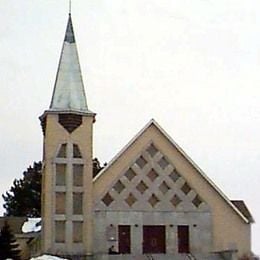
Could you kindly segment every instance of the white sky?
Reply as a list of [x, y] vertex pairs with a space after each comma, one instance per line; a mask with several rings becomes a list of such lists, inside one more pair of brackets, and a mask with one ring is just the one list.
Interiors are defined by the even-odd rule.
[[[89, 108], [97, 114], [97, 120], [95, 124], [94, 153], [102, 162], [109, 161], [151, 118], [155, 119], [223, 191], [231, 199], [244, 199], [251, 211], [257, 223], [253, 225], [253, 250], [259, 254], [260, 218], [260, 176], [260, 22], [260, 0], [112, 0], [74, 0], [72, 10], [72, 15]], [[0, 77], [0, 119], [0, 172], [1, 176], [0, 189], [1, 194], [9, 189], [14, 178], [21, 178], [24, 170], [35, 161], [41, 160], [42, 148], [42, 135], [38, 117], [49, 106], [67, 20], [68, 8], [68, 1], [64, 0], [0, 0], [1, 19], [0, 28], [0, 60], [1, 64]]]

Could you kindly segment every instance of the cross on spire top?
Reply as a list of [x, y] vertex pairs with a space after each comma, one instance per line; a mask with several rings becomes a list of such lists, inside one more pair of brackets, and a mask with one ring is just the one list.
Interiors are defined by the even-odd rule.
[[69, 0], [69, 14], [71, 14], [71, 0]]

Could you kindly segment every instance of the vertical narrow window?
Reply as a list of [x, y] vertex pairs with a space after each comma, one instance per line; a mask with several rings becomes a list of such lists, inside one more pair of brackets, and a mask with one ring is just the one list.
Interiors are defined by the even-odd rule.
[[66, 228], [65, 221], [55, 221], [55, 242], [58, 243], [64, 243], [65, 241], [65, 232]]
[[73, 186], [83, 186], [83, 165], [81, 164], [73, 164]]
[[180, 225], [182, 226], [178, 226], [178, 231], [177, 229], [178, 235], [178, 252], [181, 253], [188, 253], [190, 252], [189, 245], [189, 226], [185, 225]]
[[119, 253], [122, 254], [130, 254], [131, 252], [131, 237], [130, 230], [131, 230], [129, 225], [121, 225], [118, 227], [118, 231], [119, 249]]
[[78, 146], [79, 145], [73, 144], [73, 157], [76, 158], [82, 158], [80, 150]]
[[83, 240], [83, 231], [82, 233], [83, 227], [83, 223], [80, 221], [73, 221], [73, 242], [76, 243], [81, 243]]
[[66, 184], [66, 164], [56, 164], [56, 186], [65, 186]]
[[82, 213], [83, 196], [83, 193], [76, 192], [78, 193], [73, 193], [73, 214], [76, 215], [81, 215]]
[[67, 156], [67, 144], [62, 144], [58, 153], [57, 157], [60, 158], [66, 158]]
[[65, 214], [66, 198], [66, 196], [65, 192], [56, 192], [56, 214]]

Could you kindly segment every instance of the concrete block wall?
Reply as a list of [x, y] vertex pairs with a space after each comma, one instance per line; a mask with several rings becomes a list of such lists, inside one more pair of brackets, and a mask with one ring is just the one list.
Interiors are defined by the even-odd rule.
[[[109, 248], [112, 244], [116, 246], [118, 245], [117, 230], [118, 225], [131, 225], [131, 253], [134, 255], [142, 255], [143, 231], [143, 225], [164, 225], [166, 228], [166, 250], [167, 254], [176, 254], [178, 250], [177, 227], [179, 225], [189, 225], [190, 243], [190, 249], [192, 253], [203, 254], [207, 254], [212, 251], [212, 226], [211, 213], [207, 212], [139, 212], [133, 211], [129, 212], [117, 211], [95, 211], [94, 238], [94, 254], [107, 254]], [[108, 233], [114, 228], [113, 235], [110, 237]]]

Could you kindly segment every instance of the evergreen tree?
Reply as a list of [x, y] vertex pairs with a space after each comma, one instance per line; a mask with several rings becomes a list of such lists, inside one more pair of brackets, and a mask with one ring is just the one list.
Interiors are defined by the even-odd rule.
[[41, 175], [42, 177], [41, 170], [42, 165], [41, 162], [34, 162], [33, 167], [30, 166], [23, 174], [23, 178], [18, 180], [16, 179], [14, 180], [13, 185], [10, 189], [11, 190], [1, 197], [5, 200], [4, 207], [6, 211], [5, 216], [20, 216], [35, 217], [39, 217], [41, 213]]
[[4, 225], [1, 230], [0, 233], [0, 259], [7, 259], [20, 260], [20, 255], [19, 257], [20, 251], [18, 248], [20, 246], [18, 245], [14, 236], [11, 231], [10, 227], [6, 221], [5, 221]]

